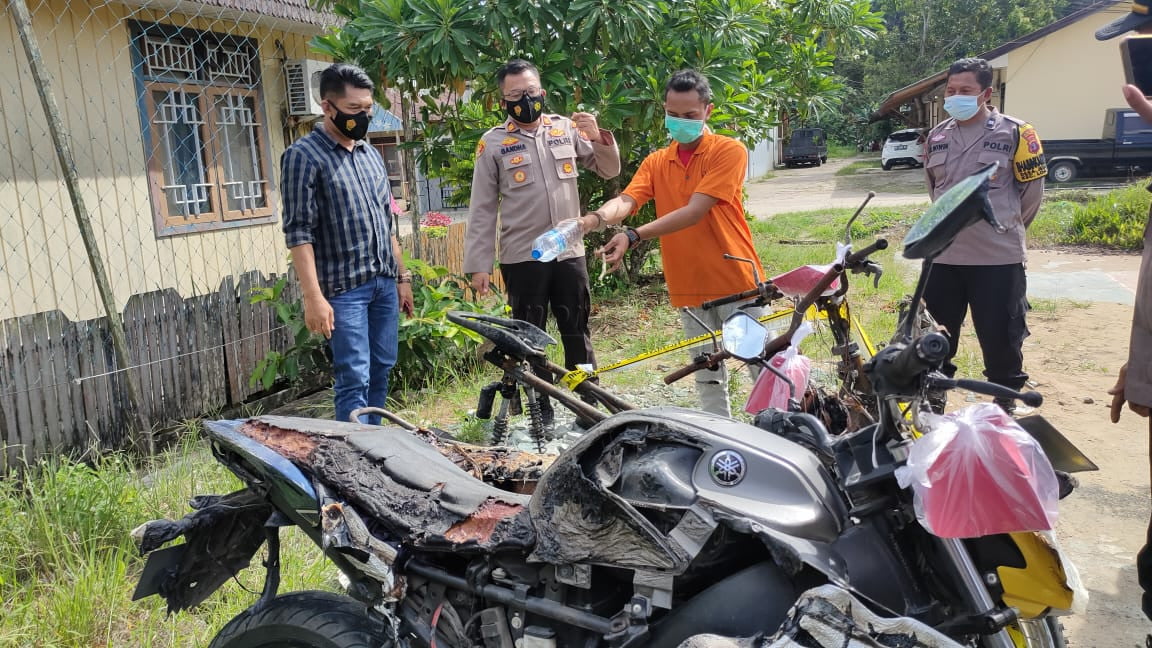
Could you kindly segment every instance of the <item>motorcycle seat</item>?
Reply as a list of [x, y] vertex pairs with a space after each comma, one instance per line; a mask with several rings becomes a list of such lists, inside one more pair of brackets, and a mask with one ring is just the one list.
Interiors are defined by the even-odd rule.
[[457, 466], [430, 444], [402, 428], [269, 416], [256, 419], [264, 428], [305, 434], [315, 439], [314, 448], [301, 463], [340, 497], [352, 503], [357, 511], [378, 522], [385, 532], [385, 540], [422, 548], [482, 552], [529, 549], [535, 545], [536, 536], [528, 511], [529, 496], [498, 489], [477, 479]]

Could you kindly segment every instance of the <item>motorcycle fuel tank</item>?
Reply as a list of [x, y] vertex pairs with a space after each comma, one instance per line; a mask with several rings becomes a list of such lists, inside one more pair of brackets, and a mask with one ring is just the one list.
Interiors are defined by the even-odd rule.
[[811, 451], [771, 433], [734, 420], [689, 409], [663, 407], [619, 413], [595, 426], [554, 464], [540, 481], [530, 506], [534, 523], [546, 540], [536, 547], [536, 558], [553, 563], [584, 562], [679, 570], [691, 560], [691, 549], [677, 544], [659, 516], [689, 508], [700, 509], [747, 532], [780, 537], [802, 559], [822, 553], [841, 534], [847, 513], [831, 477]]

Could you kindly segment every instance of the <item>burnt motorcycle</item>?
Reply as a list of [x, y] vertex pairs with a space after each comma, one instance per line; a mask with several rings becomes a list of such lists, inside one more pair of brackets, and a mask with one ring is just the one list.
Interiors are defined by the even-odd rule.
[[[216, 458], [244, 481], [245, 488], [227, 495], [198, 496], [184, 519], [149, 521], [134, 532], [142, 553], [150, 555], [134, 596], [161, 595], [173, 611], [199, 605], [266, 547], [264, 590], [254, 604], [223, 627], [211, 644], [214, 648], [420, 646], [505, 648], [625, 646], [675, 647], [702, 634], [735, 637], [767, 636], [790, 624], [815, 593], [831, 588], [853, 608], [930, 628], [947, 642], [900, 645], [1063, 646], [1049, 611], [1066, 608], [1072, 593], [1056, 548], [1007, 536], [954, 542], [933, 537], [917, 524], [908, 493], [892, 477], [909, 443], [898, 421], [883, 420], [868, 433], [832, 436], [816, 418], [793, 411], [761, 417], [756, 425], [682, 408], [631, 409], [620, 401], [610, 417], [532, 374], [553, 339], [525, 322], [457, 313], [454, 320], [486, 336], [495, 346], [487, 358], [515, 379], [565, 404], [593, 423], [585, 435], [550, 464], [529, 495], [499, 489], [474, 477], [405, 428], [266, 416], [243, 421], [210, 421], [204, 429]], [[346, 593], [280, 592], [280, 528], [298, 526], [347, 578]], [[889, 344], [869, 365], [871, 384], [885, 402], [914, 400], [940, 352], [931, 334], [911, 344]], [[987, 173], [931, 209], [917, 225], [913, 251], [943, 246], [974, 218], [970, 200], [986, 193]], [[784, 345], [748, 337], [726, 354], [769, 357]], [[577, 392], [602, 390], [586, 381]]]

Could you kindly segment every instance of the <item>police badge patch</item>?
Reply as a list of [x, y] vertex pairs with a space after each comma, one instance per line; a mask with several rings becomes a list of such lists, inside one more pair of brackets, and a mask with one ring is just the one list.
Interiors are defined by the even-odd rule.
[[1043, 154], [1043, 146], [1033, 126], [1029, 124], [1024, 124], [1019, 127], [1019, 138], [1013, 160], [1013, 167], [1016, 180], [1020, 182], [1030, 182], [1045, 177], [1048, 171]]

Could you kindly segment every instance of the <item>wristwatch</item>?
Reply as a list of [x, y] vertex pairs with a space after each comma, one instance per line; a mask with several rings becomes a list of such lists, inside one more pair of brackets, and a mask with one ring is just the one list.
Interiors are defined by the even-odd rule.
[[636, 247], [641, 241], [641, 237], [635, 229], [630, 227], [625, 227], [624, 231], [627, 237], [629, 244], [629, 249]]

